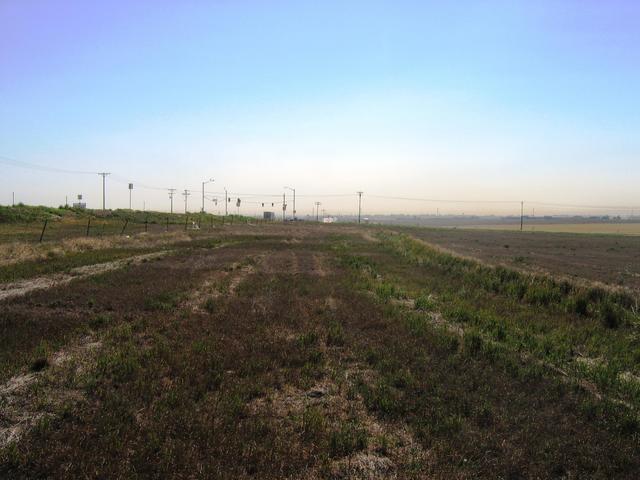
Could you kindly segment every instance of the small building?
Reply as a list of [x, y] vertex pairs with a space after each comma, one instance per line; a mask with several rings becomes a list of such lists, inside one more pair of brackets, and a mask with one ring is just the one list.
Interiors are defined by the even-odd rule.
[[263, 219], [267, 221], [274, 221], [275, 219], [275, 212], [268, 211], [264, 211], [266, 212], [263, 212]]

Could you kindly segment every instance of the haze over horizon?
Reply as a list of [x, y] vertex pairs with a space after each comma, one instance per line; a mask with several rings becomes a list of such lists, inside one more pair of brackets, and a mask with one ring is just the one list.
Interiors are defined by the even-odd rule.
[[[101, 205], [101, 180], [96, 174], [75, 174], [20, 168], [9, 159], [57, 169], [114, 173], [107, 181], [107, 207], [128, 207], [127, 181], [134, 182], [134, 208], [168, 210], [167, 192], [142, 187], [193, 189], [189, 210], [199, 209], [201, 181], [214, 177], [207, 191], [262, 194], [242, 197], [243, 201], [278, 201], [285, 184], [297, 188], [298, 215], [310, 214], [316, 200], [330, 213], [355, 213], [357, 206], [356, 190], [363, 190], [365, 211], [373, 213], [481, 213], [517, 214], [520, 200], [572, 205], [639, 207], [640, 142], [640, 3], [629, 0], [442, 2], [277, 2], [123, 1], [98, 2], [25, 0], [0, 3], [0, 204], [10, 204], [12, 191], [23, 203], [58, 205], [82, 192], [91, 208]], [[377, 196], [514, 202], [507, 204], [452, 204], [382, 199]], [[607, 209], [574, 209], [539, 205], [536, 213], [609, 213]], [[177, 194], [174, 207], [180, 211], [183, 199]], [[252, 215], [254, 206], [240, 211]]]

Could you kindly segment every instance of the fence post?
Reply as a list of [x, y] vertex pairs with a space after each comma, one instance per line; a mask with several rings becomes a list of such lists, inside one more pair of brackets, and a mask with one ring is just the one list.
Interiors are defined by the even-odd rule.
[[43, 239], [44, 234], [47, 226], [48, 220], [49, 219], [45, 219], [42, 231], [40, 237], [39, 242], [41, 243]]
[[168, 232], [169, 228], [169, 217], [166, 217], [166, 232]]
[[125, 222], [121, 232], [121, 235], [123, 235], [127, 226], [128, 222], [128, 219], [125, 219]]
[[91, 220], [91, 216], [90, 218], [89, 216], [88, 221], [86, 232], [86, 236], [88, 237], [90, 233]]

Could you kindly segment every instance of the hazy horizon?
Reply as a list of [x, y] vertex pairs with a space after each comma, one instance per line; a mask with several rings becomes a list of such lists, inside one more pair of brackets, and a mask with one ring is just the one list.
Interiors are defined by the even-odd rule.
[[[0, 204], [10, 204], [15, 190], [17, 203], [59, 205], [81, 193], [91, 208], [101, 207], [101, 179], [95, 174], [56, 173], [13, 166], [10, 159], [62, 170], [113, 173], [107, 180], [107, 208], [128, 208], [127, 182], [134, 182], [133, 208], [169, 210], [167, 192], [143, 187], [176, 188], [175, 211], [185, 208], [179, 192], [190, 188], [189, 210], [199, 210], [201, 181], [215, 178], [206, 191], [242, 193], [242, 214], [263, 211], [250, 202], [280, 202], [284, 184], [296, 188], [298, 215], [311, 214], [315, 200], [330, 214], [354, 214], [357, 210], [357, 191], [362, 189], [364, 213], [420, 213], [519, 214], [519, 200], [526, 200], [527, 213], [621, 213], [621, 209], [573, 207], [569, 205], [638, 207], [640, 136], [640, 4], [630, 1], [454, 2], [266, 2], [95, 2], [26, 0], [0, 3], [0, 158]], [[444, 203], [397, 200], [375, 196], [473, 201], [507, 201], [512, 203]], [[292, 192], [286, 191], [290, 212]], [[207, 200], [208, 211], [219, 210]]]

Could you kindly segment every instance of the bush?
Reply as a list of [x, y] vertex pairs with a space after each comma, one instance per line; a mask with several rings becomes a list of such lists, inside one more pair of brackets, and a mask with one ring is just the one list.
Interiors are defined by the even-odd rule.
[[340, 430], [335, 431], [331, 433], [329, 445], [330, 449], [330, 456], [334, 458], [347, 456], [355, 452], [363, 450], [368, 446], [368, 439], [366, 430], [359, 425], [355, 420], [350, 420], [341, 426]]
[[415, 309], [422, 311], [431, 311], [435, 309], [435, 303], [431, 297], [425, 294], [421, 294], [415, 301]]
[[623, 309], [616, 305], [610, 302], [603, 302], [600, 307], [599, 311], [601, 323], [607, 328], [614, 329], [619, 327], [623, 323], [624, 319], [624, 313]]
[[567, 311], [570, 313], [574, 313], [581, 316], [587, 316], [588, 314], [589, 300], [585, 294], [579, 294], [569, 298], [567, 302]]

